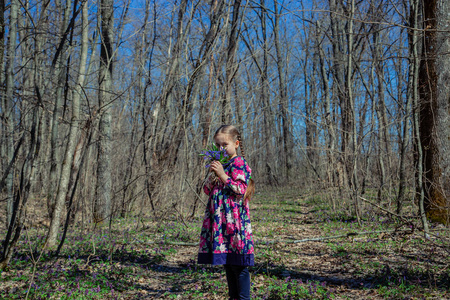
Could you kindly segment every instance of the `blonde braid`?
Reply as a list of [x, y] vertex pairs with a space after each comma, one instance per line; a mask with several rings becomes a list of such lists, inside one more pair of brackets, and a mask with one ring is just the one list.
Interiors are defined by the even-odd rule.
[[242, 155], [245, 159], [245, 150], [242, 139], [241, 135], [239, 134], [237, 137], [238, 142], [239, 140], [240, 150]]
[[[249, 201], [252, 197], [255, 192], [255, 184], [254, 180], [250, 176], [245, 194], [244, 195], [244, 203], [248, 204]], [[243, 144], [242, 138], [240, 134], [238, 134], [237, 139], [239, 141], [241, 153], [244, 159], [245, 159], [245, 148]]]

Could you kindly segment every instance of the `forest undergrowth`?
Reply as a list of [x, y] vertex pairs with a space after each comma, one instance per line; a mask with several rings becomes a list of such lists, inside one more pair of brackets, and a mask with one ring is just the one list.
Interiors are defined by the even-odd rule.
[[[250, 205], [255, 242], [255, 266], [251, 268], [253, 299], [450, 299], [450, 241], [448, 228], [433, 224], [430, 238], [425, 239], [418, 219], [413, 218], [415, 206], [411, 203], [405, 205], [405, 218], [401, 220], [369, 204], [364, 204], [360, 225], [351, 213], [352, 203], [337, 200], [333, 208], [331, 197], [337, 197], [336, 193], [328, 191], [315, 192], [285, 188], [264, 191], [257, 194]], [[114, 220], [112, 229], [73, 225], [69, 232], [64, 246], [59, 256], [40, 252], [47, 228], [38, 226], [28, 227], [22, 236], [8, 269], [1, 271], [0, 299], [227, 299], [227, 288], [225, 274], [222, 268], [196, 264], [198, 238], [203, 214], [199, 212], [197, 217], [190, 220], [175, 214], [156, 220], [152, 217], [130, 217]], [[342, 235], [347, 237], [310, 241], [304, 239]], [[382, 203], [385, 209], [390, 210], [388, 203]]]

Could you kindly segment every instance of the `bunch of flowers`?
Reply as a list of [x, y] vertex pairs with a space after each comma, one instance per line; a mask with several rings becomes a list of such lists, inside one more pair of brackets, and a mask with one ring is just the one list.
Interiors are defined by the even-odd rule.
[[211, 146], [206, 149], [203, 149], [199, 155], [204, 157], [203, 158], [207, 161], [207, 163], [205, 167], [209, 169], [211, 162], [215, 161], [219, 161], [220, 163], [225, 164], [228, 162], [228, 155], [223, 147], [217, 147], [217, 145], [213, 144]]
[[[224, 165], [228, 162], [229, 158], [228, 154], [226, 153], [226, 149], [222, 147], [219, 148], [218, 146], [213, 143], [212, 145], [205, 149], [203, 149], [199, 155], [203, 157], [206, 162], [206, 168], [209, 168], [212, 162], [214, 161], [218, 161], [223, 165]], [[211, 172], [210, 176], [211, 180], [213, 183], [217, 183], [218, 179], [215, 173]]]

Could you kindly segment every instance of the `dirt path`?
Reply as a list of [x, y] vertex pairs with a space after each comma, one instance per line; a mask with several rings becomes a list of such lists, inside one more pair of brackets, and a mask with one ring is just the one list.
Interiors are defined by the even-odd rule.
[[[341, 239], [328, 242], [278, 243], [270, 243], [275, 240], [293, 240], [329, 236], [329, 232], [325, 232], [314, 208], [303, 203], [297, 203], [296, 209], [291, 215], [283, 216], [266, 221], [261, 210], [266, 210], [268, 215], [281, 209], [276, 204], [272, 207], [267, 205], [255, 204], [253, 208], [256, 217], [253, 223], [256, 245], [256, 265], [252, 270], [253, 276], [252, 280], [254, 289], [264, 289], [267, 276], [276, 275], [282, 285], [283, 278], [297, 279], [302, 282], [315, 281], [332, 290], [336, 299], [421, 299], [420, 293], [405, 297], [404, 289], [397, 293], [381, 292], [378, 285], [381, 281], [398, 280], [393, 270], [401, 270], [402, 265], [414, 264], [410, 258], [418, 252], [409, 245], [413, 236], [407, 236], [384, 234]], [[162, 265], [169, 270], [184, 269], [195, 261], [197, 253], [197, 247], [178, 247], [176, 254], [169, 257]], [[422, 287], [421, 291], [426, 299], [442, 299], [450, 295], [444, 291], [431, 288]], [[167, 274], [154, 277], [155, 290], [161, 291], [167, 283]], [[368, 248], [360, 249], [366, 245], [374, 242], [380, 245], [379, 249]], [[215, 299], [227, 299], [226, 295], [218, 296], [209, 295]], [[399, 254], [395, 251], [398, 247], [403, 248], [404, 252]], [[225, 284], [224, 276], [215, 276], [219, 280]], [[183, 295], [179, 294], [177, 299], [184, 299]], [[393, 281], [393, 289], [397, 288]], [[377, 268], [370, 269], [375, 264]], [[410, 279], [415, 275], [410, 273]], [[199, 281], [191, 284], [198, 285]], [[161, 294], [153, 296], [161, 297]], [[184, 289], [193, 288], [188, 286]], [[411, 280], [406, 283], [411, 284]]]
[[[450, 284], [449, 233], [441, 226], [432, 225], [435, 234], [426, 241], [419, 230], [412, 231], [409, 224], [400, 223], [385, 214], [366, 208], [361, 226], [343, 209], [333, 210], [319, 198], [299, 197], [297, 190], [283, 191], [260, 193], [251, 204], [252, 223], [255, 241], [255, 266], [251, 268], [253, 299], [450, 299], [449, 288]], [[202, 218], [181, 221], [175, 218], [156, 220], [149, 218], [138, 220], [133, 218], [116, 220], [111, 236], [106, 236], [104, 230], [90, 230], [84, 225], [85, 232], [75, 226], [69, 234], [62, 253], [58, 258], [51, 257], [41, 258], [34, 281], [30, 284], [31, 273], [30, 248], [26, 246], [29, 242], [37, 248], [47, 230], [43, 227], [35, 231], [31, 230], [22, 237], [10, 270], [1, 272], [0, 299], [21, 299], [31, 285], [30, 299], [227, 299], [227, 286], [223, 268], [197, 265], [197, 246], [178, 246], [170, 243], [197, 243]], [[325, 242], [313, 242], [291, 243], [296, 240], [367, 231], [382, 230], [397, 228], [397, 232], [376, 234], [329, 240]]]

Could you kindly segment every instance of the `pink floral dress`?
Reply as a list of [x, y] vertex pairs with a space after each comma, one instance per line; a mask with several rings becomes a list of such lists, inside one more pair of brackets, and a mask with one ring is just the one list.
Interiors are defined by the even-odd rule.
[[254, 247], [252, 231], [251, 227], [248, 202], [243, 199], [251, 173], [251, 169], [243, 157], [237, 156], [230, 160], [228, 164], [224, 165], [224, 171], [229, 177], [225, 184], [221, 181], [216, 185], [212, 185], [210, 182], [204, 185], [204, 191], [209, 197], [201, 232], [198, 259], [198, 264], [225, 265], [223, 264], [246, 266], [254, 266]]

